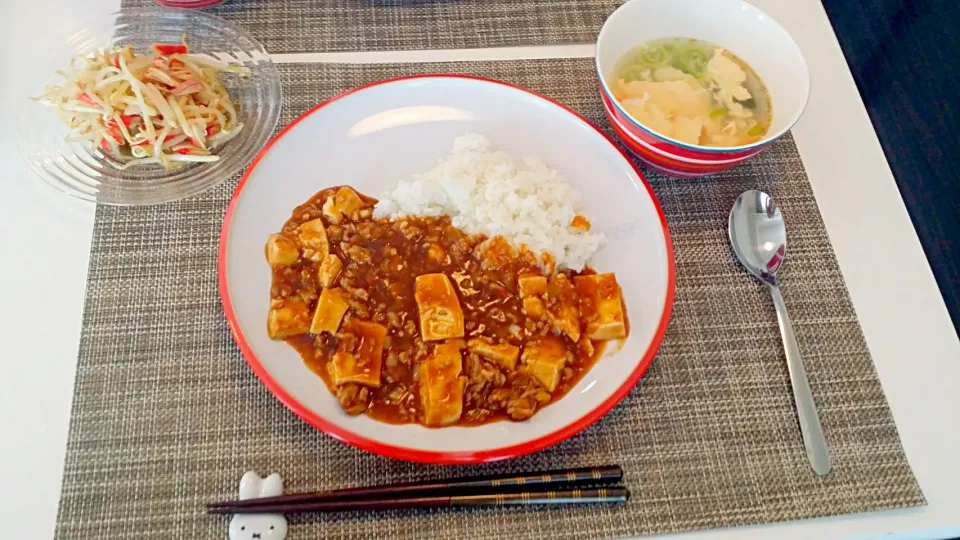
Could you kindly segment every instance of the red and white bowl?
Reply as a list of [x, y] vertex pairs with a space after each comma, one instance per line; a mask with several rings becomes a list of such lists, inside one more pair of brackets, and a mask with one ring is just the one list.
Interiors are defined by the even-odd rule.
[[[673, 301], [675, 272], [672, 246], [663, 211], [645, 178], [610, 138], [576, 113], [559, 103], [506, 83], [462, 76], [435, 75], [403, 78], [371, 84], [316, 106], [282, 130], [257, 156], [238, 185], [226, 213], [220, 241], [219, 284], [225, 314], [241, 352], [265, 386], [308, 423], [338, 439], [368, 451], [400, 459], [437, 463], [472, 463], [505, 459], [533, 452], [571, 437], [604, 415], [633, 388], [650, 365], [666, 329]], [[468, 132], [482, 133], [498, 148], [517, 158], [537, 155], [566, 178], [583, 196], [583, 205], [595, 228], [606, 233], [607, 241], [590, 262], [597, 271], [616, 273], [630, 319], [630, 335], [619, 346], [613, 345], [571, 391], [524, 422], [498, 422], [476, 427], [427, 428], [419, 425], [392, 425], [345, 414], [319, 377], [312, 373], [288, 344], [270, 340], [266, 332], [271, 270], [264, 258], [263, 245], [268, 235], [280, 229], [294, 208], [325, 187], [345, 183], [376, 197], [413, 173], [428, 170], [451, 149], [454, 138]]]
[[[732, 168], [757, 154], [788, 131], [796, 122], [804, 111], [810, 92], [809, 70], [799, 47], [783, 27], [761, 10], [742, 0], [631, 0], [619, 8], [607, 19], [598, 36], [595, 61], [605, 111], [612, 127], [619, 138], [634, 154], [660, 172], [679, 177], [697, 177]], [[689, 144], [658, 134], [632, 118], [612, 96], [609, 84], [616, 62], [629, 50], [647, 41], [667, 37], [685, 37], [701, 39], [731, 50], [750, 65], [761, 77], [770, 93], [773, 107], [773, 120], [766, 136], [760, 141], [747, 145], [720, 148]]]

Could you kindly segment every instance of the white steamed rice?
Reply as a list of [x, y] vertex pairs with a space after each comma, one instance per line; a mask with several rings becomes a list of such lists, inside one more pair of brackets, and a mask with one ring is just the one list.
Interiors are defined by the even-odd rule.
[[581, 270], [603, 241], [603, 234], [581, 230], [570, 225], [576, 215], [581, 213], [579, 192], [566, 182], [564, 178], [538, 158], [526, 157], [519, 164], [504, 152], [495, 150], [484, 136], [477, 134], [466, 134], [455, 139], [452, 151], [428, 172], [414, 175], [412, 180], [400, 182], [393, 191], [383, 194], [374, 211], [375, 217], [398, 218], [415, 215], [450, 215], [454, 225], [471, 234], [502, 235], [515, 246], [525, 245], [535, 253], [549, 252], [556, 258], [557, 268]]

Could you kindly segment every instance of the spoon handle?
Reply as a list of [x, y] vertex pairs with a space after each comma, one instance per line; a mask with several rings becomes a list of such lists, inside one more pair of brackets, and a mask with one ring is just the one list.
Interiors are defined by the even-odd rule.
[[831, 471], [831, 463], [824, 435], [821, 426], [816, 406], [812, 396], [800, 351], [783, 297], [777, 285], [771, 284], [770, 289], [777, 315], [786, 354], [786, 359], [802, 436], [810, 465], [817, 475], [824, 476]]

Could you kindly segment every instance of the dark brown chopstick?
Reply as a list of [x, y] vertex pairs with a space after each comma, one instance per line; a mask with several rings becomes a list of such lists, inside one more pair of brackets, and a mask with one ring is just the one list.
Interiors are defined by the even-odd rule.
[[344, 500], [333, 501], [329, 500], [305, 503], [280, 503], [257, 506], [226, 506], [209, 508], [207, 512], [215, 514], [246, 513], [274, 513], [289, 514], [318, 512], [401, 509], [411, 508], [486, 506], [547, 505], [561, 505], [595, 503], [621, 503], [629, 500], [630, 492], [624, 487], [611, 487], [610, 488], [559, 490], [548, 491], [452, 496], [398, 497]]
[[333, 501], [340, 506], [345, 500], [375, 498], [386, 500], [390, 498], [432, 495], [450, 497], [460, 495], [475, 495], [487, 490], [519, 486], [539, 488], [617, 482], [623, 478], [623, 470], [619, 465], [605, 466], [551, 471], [533, 474], [476, 476], [437, 482], [433, 481], [405, 483], [342, 489], [309, 493], [289, 494], [280, 496], [212, 503], [207, 505], [211, 512], [220, 508], [260, 508], [264, 506], [282, 504], [286, 505]]

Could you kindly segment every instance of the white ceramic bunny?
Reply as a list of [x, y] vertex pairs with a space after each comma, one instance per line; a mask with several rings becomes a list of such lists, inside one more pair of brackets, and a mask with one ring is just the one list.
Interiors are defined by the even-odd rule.
[[[237, 514], [232, 518], [229, 528], [229, 540], [284, 540], [287, 533], [287, 520], [282, 514]], [[240, 480], [239, 496], [241, 500], [263, 497], [280, 496], [283, 491], [282, 477], [276, 472], [263, 479], [255, 471], [247, 471]]]

